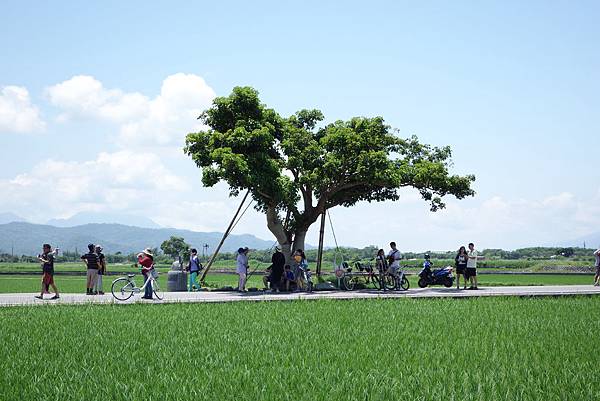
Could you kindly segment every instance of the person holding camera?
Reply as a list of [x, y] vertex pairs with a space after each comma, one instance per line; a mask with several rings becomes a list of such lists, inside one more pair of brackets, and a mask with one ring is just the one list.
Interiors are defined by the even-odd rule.
[[41, 285], [41, 291], [39, 296], [34, 297], [38, 299], [43, 299], [43, 296], [46, 290], [51, 286], [55, 294], [54, 296], [49, 299], [55, 300], [60, 298], [58, 290], [54, 282], [53, 275], [54, 277], [54, 256], [58, 249], [58, 248], [52, 251], [50, 244], [44, 244], [42, 249], [43, 253], [38, 256], [38, 260], [40, 260], [43, 273]]
[[96, 295], [94, 289], [96, 286], [98, 278], [99, 260], [98, 256], [95, 252], [95, 245], [90, 243], [88, 246], [89, 253], [80, 256], [87, 268], [87, 272], [86, 295]]

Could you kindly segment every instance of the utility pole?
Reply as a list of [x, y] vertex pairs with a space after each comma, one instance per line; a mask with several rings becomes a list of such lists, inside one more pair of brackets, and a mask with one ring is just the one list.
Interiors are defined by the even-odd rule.
[[208, 254], [209, 244], [205, 243], [203, 246], [203, 259], [208, 256]]

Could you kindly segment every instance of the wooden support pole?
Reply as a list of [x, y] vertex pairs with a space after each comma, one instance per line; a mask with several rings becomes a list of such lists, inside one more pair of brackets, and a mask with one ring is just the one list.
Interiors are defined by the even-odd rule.
[[200, 280], [202, 282], [204, 282], [206, 276], [217, 256], [224, 242], [230, 233], [235, 222], [251, 190], [248, 190], [245, 195], [236, 212], [222, 238], [220, 242], [209, 260]]
[[325, 226], [325, 213], [327, 212], [323, 212], [321, 215], [320, 229], [319, 234], [319, 243], [318, 247], [317, 264], [316, 270], [317, 278], [321, 276], [322, 259], [323, 249], [324, 232]]

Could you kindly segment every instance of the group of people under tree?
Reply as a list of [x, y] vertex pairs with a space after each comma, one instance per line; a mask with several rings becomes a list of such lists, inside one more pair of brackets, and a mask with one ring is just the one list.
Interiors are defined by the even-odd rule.
[[[306, 288], [305, 274], [310, 269], [303, 249], [298, 249], [294, 252], [291, 264], [286, 264], [286, 259], [280, 248], [277, 247], [271, 258], [271, 265], [267, 268], [263, 277], [263, 282], [265, 289], [269, 289], [275, 292], [281, 291], [302, 290]], [[249, 267], [248, 258], [249, 250], [246, 246], [238, 249], [236, 261], [236, 272], [239, 276], [238, 291], [244, 292], [246, 289], [246, 284], [248, 277], [248, 271]]]

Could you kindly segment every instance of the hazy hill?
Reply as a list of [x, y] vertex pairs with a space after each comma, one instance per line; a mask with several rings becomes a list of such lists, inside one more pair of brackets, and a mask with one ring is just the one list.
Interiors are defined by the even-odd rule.
[[[0, 252], [10, 253], [13, 245], [15, 255], [35, 255], [39, 253], [42, 244], [47, 242], [54, 246], [58, 246], [64, 251], [73, 251], [77, 249], [80, 253], [85, 250], [88, 243], [102, 244], [106, 253], [115, 253], [119, 251], [125, 254], [133, 252], [138, 252], [147, 247], [159, 247], [163, 241], [173, 235], [180, 236], [201, 252], [203, 244], [207, 243], [210, 247], [209, 252], [213, 251], [221, 238], [222, 233], [214, 232], [207, 233], [165, 228], [155, 229], [130, 226], [118, 224], [89, 224], [73, 227], [58, 227], [18, 222], [0, 224]], [[271, 247], [274, 241], [263, 240], [249, 234], [237, 235], [231, 234], [222, 247], [222, 252], [233, 252], [243, 245], [256, 249], [267, 249]]]
[[587, 248], [592, 248], [596, 249], [596, 248], [600, 247], [600, 232], [596, 232], [579, 238], [571, 241], [561, 242], [560, 246], [571, 247], [583, 247], [584, 242]]
[[7, 213], [0, 213], [0, 224], [4, 224], [12, 222], [23, 222], [27, 221], [23, 218], [15, 214], [10, 212], [5, 212]]
[[66, 219], [55, 219], [49, 220], [46, 224], [51, 226], [60, 227], [73, 227], [88, 224], [100, 223], [115, 224], [119, 224], [144, 228], [163, 228], [148, 217], [130, 215], [130, 214], [106, 212], [80, 212]]

